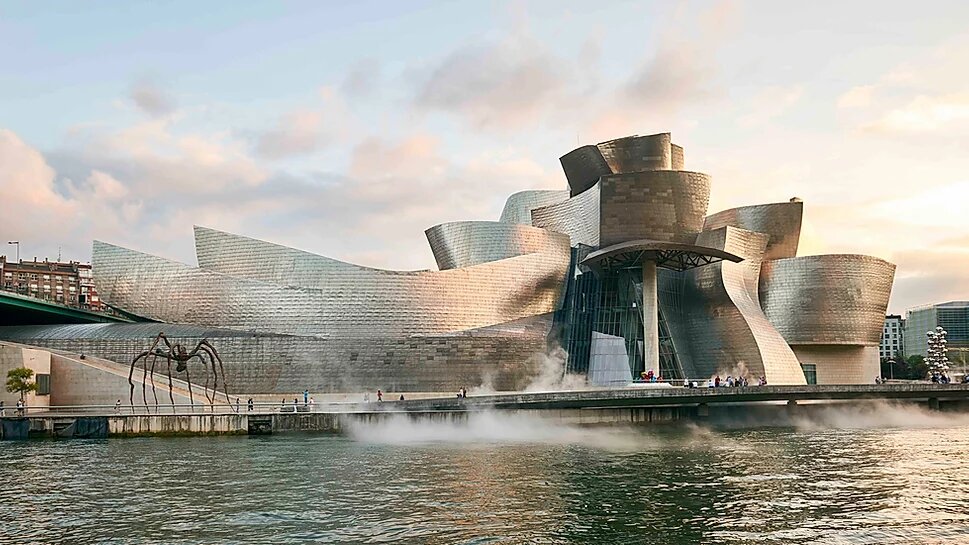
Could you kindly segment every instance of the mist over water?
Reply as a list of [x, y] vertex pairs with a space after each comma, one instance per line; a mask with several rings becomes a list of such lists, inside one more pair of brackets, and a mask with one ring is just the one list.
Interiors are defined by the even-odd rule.
[[553, 423], [525, 414], [496, 412], [424, 421], [404, 416], [354, 423], [347, 437], [317, 435], [297, 436], [8, 442], [0, 444], [0, 474], [7, 476], [0, 492], [1, 543], [301, 543], [508, 544], [531, 543], [880, 544], [969, 543], [969, 466], [963, 462], [969, 447], [969, 415], [925, 411], [917, 407], [874, 403], [856, 407], [802, 407], [789, 426], [697, 425], [583, 427]]

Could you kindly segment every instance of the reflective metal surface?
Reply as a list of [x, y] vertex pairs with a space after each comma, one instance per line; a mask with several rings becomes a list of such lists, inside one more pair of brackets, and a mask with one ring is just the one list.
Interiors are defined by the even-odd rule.
[[507, 198], [499, 221], [506, 223], [512, 223], [532, 225], [531, 210], [564, 201], [570, 197], [568, 190], [527, 190], [514, 193]]
[[671, 136], [669, 132], [646, 136], [632, 136], [608, 141], [598, 144], [597, 147], [612, 173], [617, 174], [639, 172], [651, 170], [669, 170], [673, 168], [672, 163]]
[[561, 157], [560, 162], [571, 190], [571, 196], [579, 195], [595, 185], [600, 177], [613, 172], [603, 157], [598, 147], [590, 144], [576, 149]]
[[702, 228], [710, 196], [710, 178], [707, 174], [685, 171], [647, 171], [606, 176], [600, 182], [601, 191], [600, 244], [606, 246], [631, 240], [642, 239], [693, 244]]
[[685, 360], [691, 362], [690, 376], [703, 377], [718, 375], [748, 376], [750, 381], [763, 376], [772, 384], [804, 384], [805, 379], [794, 352], [767, 319], [759, 305], [757, 289], [762, 260], [769, 235], [728, 227], [701, 233], [697, 243], [731, 252], [743, 257], [741, 263], [726, 261], [682, 273], [685, 284], [678, 319], [670, 325], [674, 344], [691, 352]]
[[[568, 242], [562, 236], [557, 247], [547, 246], [540, 252], [460, 269], [435, 272], [396, 273], [359, 268], [333, 267], [333, 260], [274, 244], [224, 233], [217, 237], [210, 231], [208, 237], [198, 239], [200, 269], [96, 241], [93, 254], [94, 270], [103, 301], [138, 315], [162, 321], [224, 327], [235, 329], [302, 335], [364, 337], [385, 334], [445, 333], [493, 325], [555, 311], [561, 303], [563, 281], [569, 264]], [[218, 245], [221, 251], [208, 251], [207, 245]]]
[[878, 345], [894, 276], [895, 266], [881, 259], [869, 256], [849, 254], [833, 254], [801, 257], [767, 261], [763, 265], [759, 285], [761, 304], [769, 320], [790, 344], [839, 344]]
[[551, 322], [550, 316], [544, 315], [490, 327], [440, 335], [388, 335], [373, 333], [369, 336], [300, 336], [258, 333], [179, 324], [104, 324], [123, 326], [103, 328], [98, 325], [0, 327], [0, 339], [105, 358], [118, 363], [120, 371], [126, 375], [131, 360], [145, 349], [144, 342], [161, 331], [178, 342], [193, 344], [206, 337], [217, 347], [224, 360], [227, 379], [234, 393], [291, 396], [306, 389], [316, 394], [383, 390], [387, 392], [453, 392], [462, 387], [471, 388], [485, 383], [496, 390], [514, 390], [524, 388], [538, 371]]
[[452, 269], [471, 266], [500, 260], [527, 254], [542, 252], [554, 253], [568, 247], [569, 241], [566, 235], [539, 228], [518, 224], [495, 222], [469, 221], [447, 223], [432, 227], [425, 231], [429, 243], [440, 270]]
[[573, 247], [582, 244], [594, 247], [599, 246], [600, 232], [600, 184], [597, 183], [582, 193], [563, 202], [533, 209], [531, 213], [532, 225], [553, 231], [569, 235]]
[[764, 259], [768, 260], [795, 257], [797, 252], [803, 212], [803, 203], [798, 201], [747, 206], [725, 210], [706, 217], [703, 226], [704, 231], [717, 229], [725, 225], [768, 234], [769, 238]]

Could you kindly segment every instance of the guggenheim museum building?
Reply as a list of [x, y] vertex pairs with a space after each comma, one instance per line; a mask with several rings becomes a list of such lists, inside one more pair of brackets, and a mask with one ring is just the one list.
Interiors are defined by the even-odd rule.
[[704, 379], [718, 374], [764, 378], [771, 384], [870, 383], [879, 372], [879, 340], [896, 267], [877, 257], [849, 254], [797, 256], [804, 204], [798, 198], [708, 213], [711, 177], [685, 169], [684, 150], [664, 134], [628, 137], [577, 148], [560, 158], [568, 188], [560, 190], [525, 190], [509, 196], [498, 221], [453, 222], [430, 227], [425, 232], [439, 270], [397, 271], [370, 268], [256, 239], [199, 226], [194, 228], [198, 268], [96, 240], [93, 249], [94, 279], [103, 301], [141, 323], [8, 327], [0, 331], [0, 338], [104, 358], [127, 366], [161, 332], [190, 346], [206, 337], [221, 353], [229, 386], [234, 393], [269, 394], [358, 392], [380, 388], [397, 392], [445, 392], [486, 384], [497, 390], [520, 390], [551, 362], [596, 384], [622, 385], [648, 369], [668, 380]]

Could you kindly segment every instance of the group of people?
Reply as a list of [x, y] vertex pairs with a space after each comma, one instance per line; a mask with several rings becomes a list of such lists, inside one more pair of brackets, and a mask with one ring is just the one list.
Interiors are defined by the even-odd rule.
[[[309, 390], [304, 390], [302, 396], [303, 398], [302, 405], [306, 411], [313, 412], [315, 405], [315, 399], [309, 396]], [[299, 412], [300, 401], [298, 397], [294, 397], [292, 404], [294, 412]], [[281, 410], [285, 411], [288, 405], [287, 401], [284, 397], [281, 403]], [[254, 403], [252, 398], [250, 397], [248, 401], [248, 410], [252, 411]], [[237, 400], [237, 408], [238, 406], [238, 398]]]
[[[18, 400], [16, 405], [16, 409], [15, 416], [24, 416], [27, 408], [26, 403], [22, 400]], [[6, 416], [5, 411], [5, 407], [4, 402], [0, 399], [0, 417]]]
[[652, 369], [645, 371], [640, 374], [642, 381], [651, 383], [660, 382], [663, 380], [661, 375], [656, 374]]
[[[730, 374], [724, 380], [718, 374], [714, 377], [709, 379], [706, 384], [706, 388], [735, 387], [746, 387], [750, 385], [747, 376], [742, 376], [734, 377]], [[691, 381], [688, 379], [684, 379], [683, 386], [686, 388], [696, 388], [700, 387], [697, 381]], [[765, 377], [759, 377], [757, 381], [757, 386], [763, 386], [767, 385], [767, 381]]]

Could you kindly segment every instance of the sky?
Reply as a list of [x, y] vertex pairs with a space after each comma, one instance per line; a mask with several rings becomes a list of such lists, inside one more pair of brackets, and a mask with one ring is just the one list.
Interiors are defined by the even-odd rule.
[[0, 0], [0, 239], [21, 241], [21, 258], [89, 260], [94, 238], [195, 265], [192, 225], [226, 230], [365, 265], [397, 269], [435, 268], [423, 231], [447, 220], [497, 220], [506, 197], [519, 190], [566, 188], [557, 158], [579, 145], [630, 135], [669, 132], [685, 149], [686, 167], [713, 175], [710, 213], [741, 205], [804, 199], [805, 214], [799, 255], [864, 252], [898, 264], [890, 311], [898, 313], [919, 304], [969, 298], [969, 155], [969, 3], [961, 2], [845, 2], [710, 1], [358, 2], [16, 2]]

